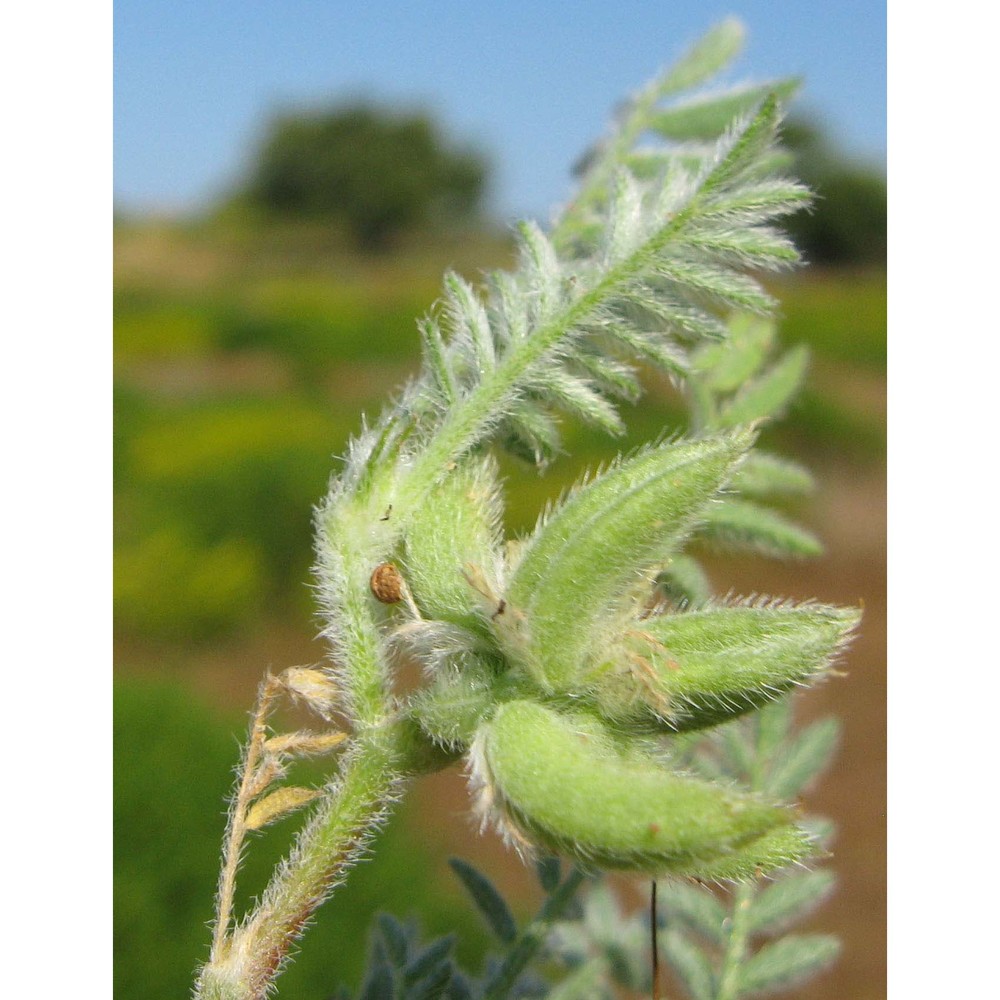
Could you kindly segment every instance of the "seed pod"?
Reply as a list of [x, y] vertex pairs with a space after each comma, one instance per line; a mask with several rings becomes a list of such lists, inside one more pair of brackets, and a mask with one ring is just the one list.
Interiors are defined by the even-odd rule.
[[562, 714], [532, 701], [512, 701], [500, 707], [492, 721], [482, 727], [473, 751], [473, 779], [479, 788], [481, 809], [489, 810], [515, 841], [570, 855], [582, 862], [613, 869], [714, 878], [744, 878], [800, 859], [810, 854], [810, 838], [795, 826], [790, 811], [753, 796], [672, 772], [661, 761], [646, 755], [625, 755], [615, 746], [611, 733], [591, 716]]
[[501, 500], [498, 490], [496, 462], [490, 457], [477, 457], [463, 463], [436, 488], [433, 498], [413, 514], [406, 538], [404, 568], [410, 590], [417, 605], [427, 618], [448, 621], [479, 632], [500, 601], [496, 593], [499, 586]]
[[548, 690], [566, 690], [591, 664], [592, 655], [607, 644], [629, 610], [637, 586], [646, 583], [695, 526], [712, 498], [725, 484], [753, 440], [750, 433], [743, 431], [651, 449], [621, 464], [572, 494], [565, 503], [541, 523], [527, 545], [505, 593], [509, 612], [496, 620], [498, 638], [509, 656]]
[[814, 603], [718, 607], [645, 619], [624, 635], [606, 662], [585, 680], [602, 715], [620, 722], [653, 721], [674, 732], [714, 726], [765, 704], [796, 685], [803, 684], [824, 671], [848, 641], [861, 616], [857, 610]]

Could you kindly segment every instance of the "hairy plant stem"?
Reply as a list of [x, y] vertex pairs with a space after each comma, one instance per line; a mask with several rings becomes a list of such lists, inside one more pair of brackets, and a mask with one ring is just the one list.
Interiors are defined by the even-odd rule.
[[343, 629], [332, 637], [339, 659], [350, 667], [342, 675], [347, 710], [356, 734], [341, 758], [339, 770], [285, 862], [276, 871], [257, 905], [241, 924], [229, 933], [229, 916], [247, 801], [254, 793], [253, 775], [272, 693], [265, 683], [251, 730], [242, 779], [231, 818], [214, 943], [209, 963], [203, 969], [195, 992], [196, 1000], [263, 1000], [310, 917], [358, 859], [396, 801], [406, 776], [443, 767], [451, 759], [433, 750], [412, 721], [398, 714], [391, 691], [389, 670], [379, 638], [378, 612], [367, 581], [382, 552], [392, 547], [392, 532], [369, 512], [380, 500], [368, 491], [344, 510], [341, 530], [325, 531], [319, 556], [342, 566], [341, 585], [333, 596]]
[[279, 868], [250, 917], [230, 934], [202, 972], [195, 994], [196, 1000], [263, 1000], [286, 959], [289, 950], [329, 891], [343, 880], [348, 869], [355, 863], [399, 796], [404, 780], [414, 774], [436, 770], [450, 762], [450, 758], [436, 752], [419, 737], [412, 721], [399, 717], [360, 733], [345, 754], [338, 777], [303, 831], [286, 863]]

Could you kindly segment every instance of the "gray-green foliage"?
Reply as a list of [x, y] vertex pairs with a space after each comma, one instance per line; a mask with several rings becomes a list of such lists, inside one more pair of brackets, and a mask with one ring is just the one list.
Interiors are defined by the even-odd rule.
[[[816, 909], [833, 890], [833, 876], [823, 869], [789, 868], [768, 879], [747, 881], [724, 894], [703, 885], [663, 882], [660, 887], [665, 930], [662, 940], [667, 958], [683, 982], [692, 1000], [730, 1000], [793, 988], [830, 964], [840, 952], [837, 940], [828, 934], [787, 934], [790, 927]], [[700, 745], [690, 757], [690, 766], [708, 778], [736, 780], [753, 789], [783, 797], [800, 796], [828, 764], [836, 742], [837, 727], [832, 719], [819, 720], [795, 732], [788, 704], [777, 703], [723, 728], [716, 739]], [[828, 823], [803, 819], [824, 846], [831, 836]]]
[[[507, 1000], [516, 997], [558, 996], [550, 990], [550, 979], [534, 967], [543, 958], [573, 971], [560, 988], [572, 987], [575, 974], [582, 972], [573, 954], [555, 945], [554, 930], [562, 922], [575, 919], [580, 910], [577, 894], [587, 877], [576, 868], [564, 873], [558, 859], [550, 856], [540, 859], [536, 870], [546, 898], [533, 918], [519, 927], [503, 895], [488, 877], [465, 861], [454, 857], [450, 863], [500, 948], [488, 955], [482, 969], [464, 969], [454, 953], [454, 937], [450, 935], [423, 942], [417, 924], [403, 923], [390, 914], [379, 914], [372, 929], [368, 969], [355, 1000]], [[588, 982], [596, 988], [603, 979], [603, 971], [594, 968]], [[332, 1000], [352, 1000], [354, 993], [342, 987]], [[576, 991], [564, 995], [581, 998], [589, 994]]]
[[[200, 987], [203, 998], [262, 997], [307, 917], [337, 885], [411, 775], [464, 760], [479, 815], [527, 857], [556, 851], [584, 866], [711, 880], [752, 880], [814, 855], [817, 839], [783, 797], [797, 790], [795, 767], [776, 785], [734, 781], [729, 773], [696, 774], [698, 737], [824, 675], [858, 621], [856, 612], [813, 603], [711, 598], [711, 585], [687, 546], [701, 538], [783, 554], [811, 554], [817, 543], [773, 508], [770, 501], [809, 487], [805, 471], [754, 449], [760, 425], [784, 410], [802, 378], [805, 357], [797, 350], [772, 360], [771, 301], [759, 274], [795, 263], [797, 252], [773, 223], [808, 202], [808, 191], [782, 174], [778, 97], [792, 85], [741, 88], [694, 100], [688, 93], [729, 60], [740, 30], [727, 21], [630, 103], [582, 169], [579, 192], [547, 233], [532, 223], [521, 226], [518, 267], [475, 288], [456, 275], [447, 275], [440, 309], [422, 322], [423, 369], [353, 442], [316, 515], [318, 587], [334, 666], [296, 673], [295, 684], [316, 690], [316, 712], [346, 716], [353, 735], [290, 860], [276, 874], [257, 908], [230, 933], [225, 912]], [[492, 449], [504, 446], [542, 466], [560, 451], [559, 421], [568, 415], [620, 433], [619, 401], [639, 394], [641, 365], [652, 365], [678, 381], [691, 398], [692, 424], [592, 474], [546, 512], [526, 539], [502, 537], [502, 490]], [[425, 965], [388, 922], [374, 945], [372, 969], [362, 995], [420, 995], [448, 949], [441, 943]], [[506, 997], [544, 941], [552, 911], [512, 940], [512, 951], [486, 979], [485, 997]], [[511, 943], [512, 925], [482, 883], [458, 869], [502, 940]], [[791, 975], [784, 951], [754, 955], [752, 985]], [[419, 662], [425, 681], [409, 695], [394, 692], [394, 673], [402, 656]], [[691, 948], [674, 955], [702, 995], [711, 979], [709, 966]], [[240, 803], [252, 803], [258, 785], [242, 782]], [[638, 140], [657, 132], [669, 140], [647, 149]], [[549, 903], [569, 893], [570, 878], [554, 886]], [[576, 969], [581, 991], [596, 972]]]

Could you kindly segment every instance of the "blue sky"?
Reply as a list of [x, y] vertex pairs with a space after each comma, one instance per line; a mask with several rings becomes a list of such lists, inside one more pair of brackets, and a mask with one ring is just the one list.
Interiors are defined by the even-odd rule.
[[884, 167], [886, 152], [886, 35], [884, 3], [859, 0], [817, 3], [806, 0], [743, 0], [739, 2], [554, 2], [426, 0], [422, 4], [385, 0], [270, 0], [118, 0], [115, 6], [115, 197], [126, 210], [191, 210], [205, 203], [234, 183], [269, 115], [293, 105], [330, 103], [354, 96], [433, 110], [448, 134], [483, 148], [494, 165], [491, 205], [501, 217], [544, 215], [570, 192], [569, 166], [604, 127], [613, 105], [663, 67], [715, 22], [734, 13], [748, 26], [748, 45], [728, 78], [738, 80], [798, 74], [806, 78], [798, 107], [819, 116], [842, 150]]

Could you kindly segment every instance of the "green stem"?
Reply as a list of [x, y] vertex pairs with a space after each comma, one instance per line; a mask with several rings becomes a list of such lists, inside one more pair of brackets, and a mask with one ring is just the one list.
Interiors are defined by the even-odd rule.
[[442, 767], [449, 759], [431, 751], [413, 721], [397, 715], [389, 683], [389, 671], [381, 644], [378, 607], [369, 587], [370, 574], [392, 543], [392, 531], [373, 512], [384, 502], [379, 492], [387, 484], [377, 477], [363, 494], [321, 518], [320, 574], [328, 586], [329, 615], [339, 628], [333, 636], [338, 660], [346, 665], [340, 677], [345, 686], [346, 708], [357, 734], [343, 757], [340, 770], [285, 862], [277, 869], [261, 899], [245, 921], [228, 935], [224, 924], [196, 988], [196, 1000], [263, 1000], [312, 914], [344, 878], [384, 820], [407, 775]]
[[695, 433], [703, 433], [715, 423], [715, 401], [711, 392], [700, 379], [690, 379], [688, 385], [691, 404], [692, 426]]
[[394, 543], [394, 529], [380, 519], [385, 508], [386, 476], [371, 484], [368, 491], [323, 513], [319, 520], [318, 573], [326, 603], [326, 618], [338, 628], [331, 636], [335, 659], [345, 666], [339, 677], [345, 688], [345, 710], [355, 728], [381, 725], [393, 708], [389, 692], [389, 669], [382, 646], [378, 605], [370, 590], [370, 577], [377, 565], [389, 556]]
[[585, 176], [582, 186], [573, 200], [566, 208], [554, 226], [551, 237], [554, 244], [561, 249], [567, 249], [578, 226], [588, 211], [598, 205], [607, 195], [607, 189], [614, 172], [626, 159], [627, 155], [648, 125], [649, 115], [663, 93], [659, 81], [655, 81], [636, 97], [629, 115], [599, 154], [599, 158]]

